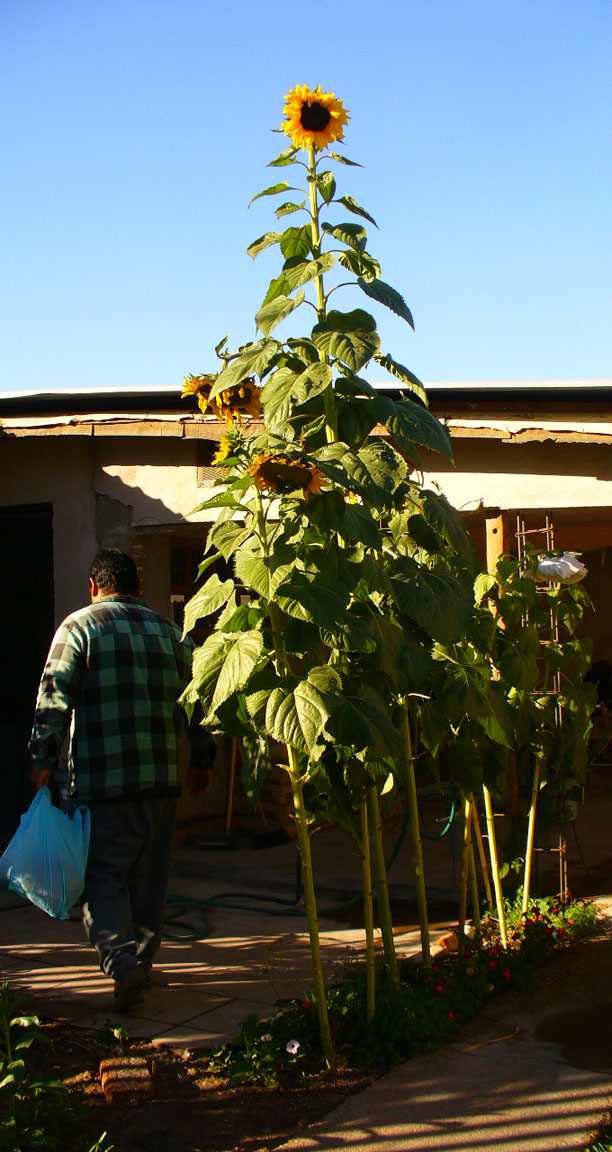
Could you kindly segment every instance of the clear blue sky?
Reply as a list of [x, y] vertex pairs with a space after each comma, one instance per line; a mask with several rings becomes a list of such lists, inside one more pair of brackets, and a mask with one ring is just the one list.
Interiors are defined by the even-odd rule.
[[[381, 262], [383, 278], [403, 293], [415, 316], [416, 332], [374, 305], [385, 349], [425, 380], [540, 379], [612, 377], [612, 131], [612, 5], [609, 0], [389, 0], [380, 6], [361, 0], [312, 0], [308, 3], [189, 0], [0, 0], [1, 208], [0, 389], [95, 385], [179, 386], [183, 375], [215, 369], [214, 344], [230, 329], [234, 347], [254, 337], [254, 315], [279, 262], [276, 248], [253, 261], [244, 253], [248, 243], [275, 224], [274, 200], [247, 201], [280, 174], [266, 165], [288, 141], [269, 131], [280, 123], [284, 95], [298, 82], [336, 92], [351, 112], [345, 153], [365, 166], [339, 169], [339, 183], [377, 218], [381, 232], [371, 231], [371, 249]], [[336, 302], [342, 307], [369, 306], [357, 288]]]

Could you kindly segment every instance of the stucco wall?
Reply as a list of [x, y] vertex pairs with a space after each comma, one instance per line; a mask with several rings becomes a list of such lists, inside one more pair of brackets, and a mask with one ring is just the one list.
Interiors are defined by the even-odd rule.
[[612, 453], [609, 446], [598, 444], [558, 444], [551, 440], [526, 444], [505, 443], [501, 440], [463, 439], [454, 440], [455, 467], [442, 457], [428, 454], [426, 458], [426, 477], [429, 482], [437, 482], [451, 503], [460, 510], [470, 511], [479, 507], [522, 510], [589, 507], [612, 508]]

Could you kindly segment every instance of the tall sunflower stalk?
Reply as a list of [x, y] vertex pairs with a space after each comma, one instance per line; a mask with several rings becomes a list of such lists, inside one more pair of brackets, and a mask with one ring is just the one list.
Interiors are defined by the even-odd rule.
[[[247, 248], [253, 259], [266, 250], [281, 250], [281, 271], [272, 278], [255, 319], [262, 336], [231, 353], [224, 339], [216, 347], [220, 371], [186, 378], [183, 395], [193, 395], [203, 413], [215, 415], [227, 428], [215, 460], [223, 470], [213, 493], [196, 510], [217, 509], [200, 575], [208, 577], [185, 610], [186, 631], [202, 618], [214, 617], [213, 632], [195, 654], [192, 680], [183, 698], [187, 710], [201, 700], [208, 729], [241, 738], [247, 754], [243, 777], [255, 805], [269, 766], [267, 739], [286, 746], [299, 848], [303, 862], [315, 992], [325, 1061], [334, 1063], [318, 937], [317, 912], [308, 838], [308, 822], [322, 816], [347, 828], [371, 857], [390, 987], [399, 986], [381, 828], [381, 807], [396, 800], [404, 785], [405, 740], [401, 720], [404, 698], [427, 690], [432, 675], [434, 642], [456, 640], [470, 612], [471, 596], [453, 562], [465, 546], [466, 535], [456, 513], [440, 494], [423, 486], [418, 467], [421, 447], [450, 456], [450, 439], [444, 426], [429, 412], [423, 384], [406, 367], [382, 351], [374, 316], [359, 306], [343, 312], [329, 303], [338, 288], [385, 306], [412, 326], [412, 316], [402, 296], [382, 280], [379, 262], [369, 253], [365, 222], [375, 222], [353, 197], [337, 192], [335, 167], [355, 164], [343, 153], [326, 151], [343, 137], [349, 114], [334, 94], [298, 85], [286, 99], [282, 129], [292, 142], [270, 165], [297, 173], [294, 181], [280, 180], [253, 198], [282, 196], [275, 215], [290, 226], [265, 232]], [[315, 320], [302, 335], [287, 331], [298, 310], [312, 306]], [[388, 377], [384, 390], [370, 384], [362, 373], [373, 366]], [[220, 558], [233, 565], [234, 576], [224, 580], [209, 571]], [[374, 1012], [373, 986], [369, 987], [368, 1012]], [[364, 860], [367, 922], [368, 867]], [[370, 926], [367, 953], [373, 957]]]

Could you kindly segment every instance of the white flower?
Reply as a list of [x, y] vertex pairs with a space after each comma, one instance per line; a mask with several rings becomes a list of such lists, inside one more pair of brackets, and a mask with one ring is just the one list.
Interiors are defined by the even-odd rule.
[[293, 1055], [297, 1054], [300, 1047], [300, 1042], [296, 1039], [290, 1039], [286, 1044], [286, 1050], [288, 1054]]
[[267, 1043], [271, 1041], [272, 1041], [273, 1037], [271, 1033], [266, 1033], [260, 1036], [260, 1041]]

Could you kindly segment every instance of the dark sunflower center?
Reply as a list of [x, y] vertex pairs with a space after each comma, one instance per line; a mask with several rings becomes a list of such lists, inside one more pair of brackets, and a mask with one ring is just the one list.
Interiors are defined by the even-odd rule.
[[322, 131], [326, 128], [330, 121], [331, 115], [328, 109], [317, 101], [310, 104], [304, 104], [300, 114], [300, 121], [303, 128], [308, 131]]

